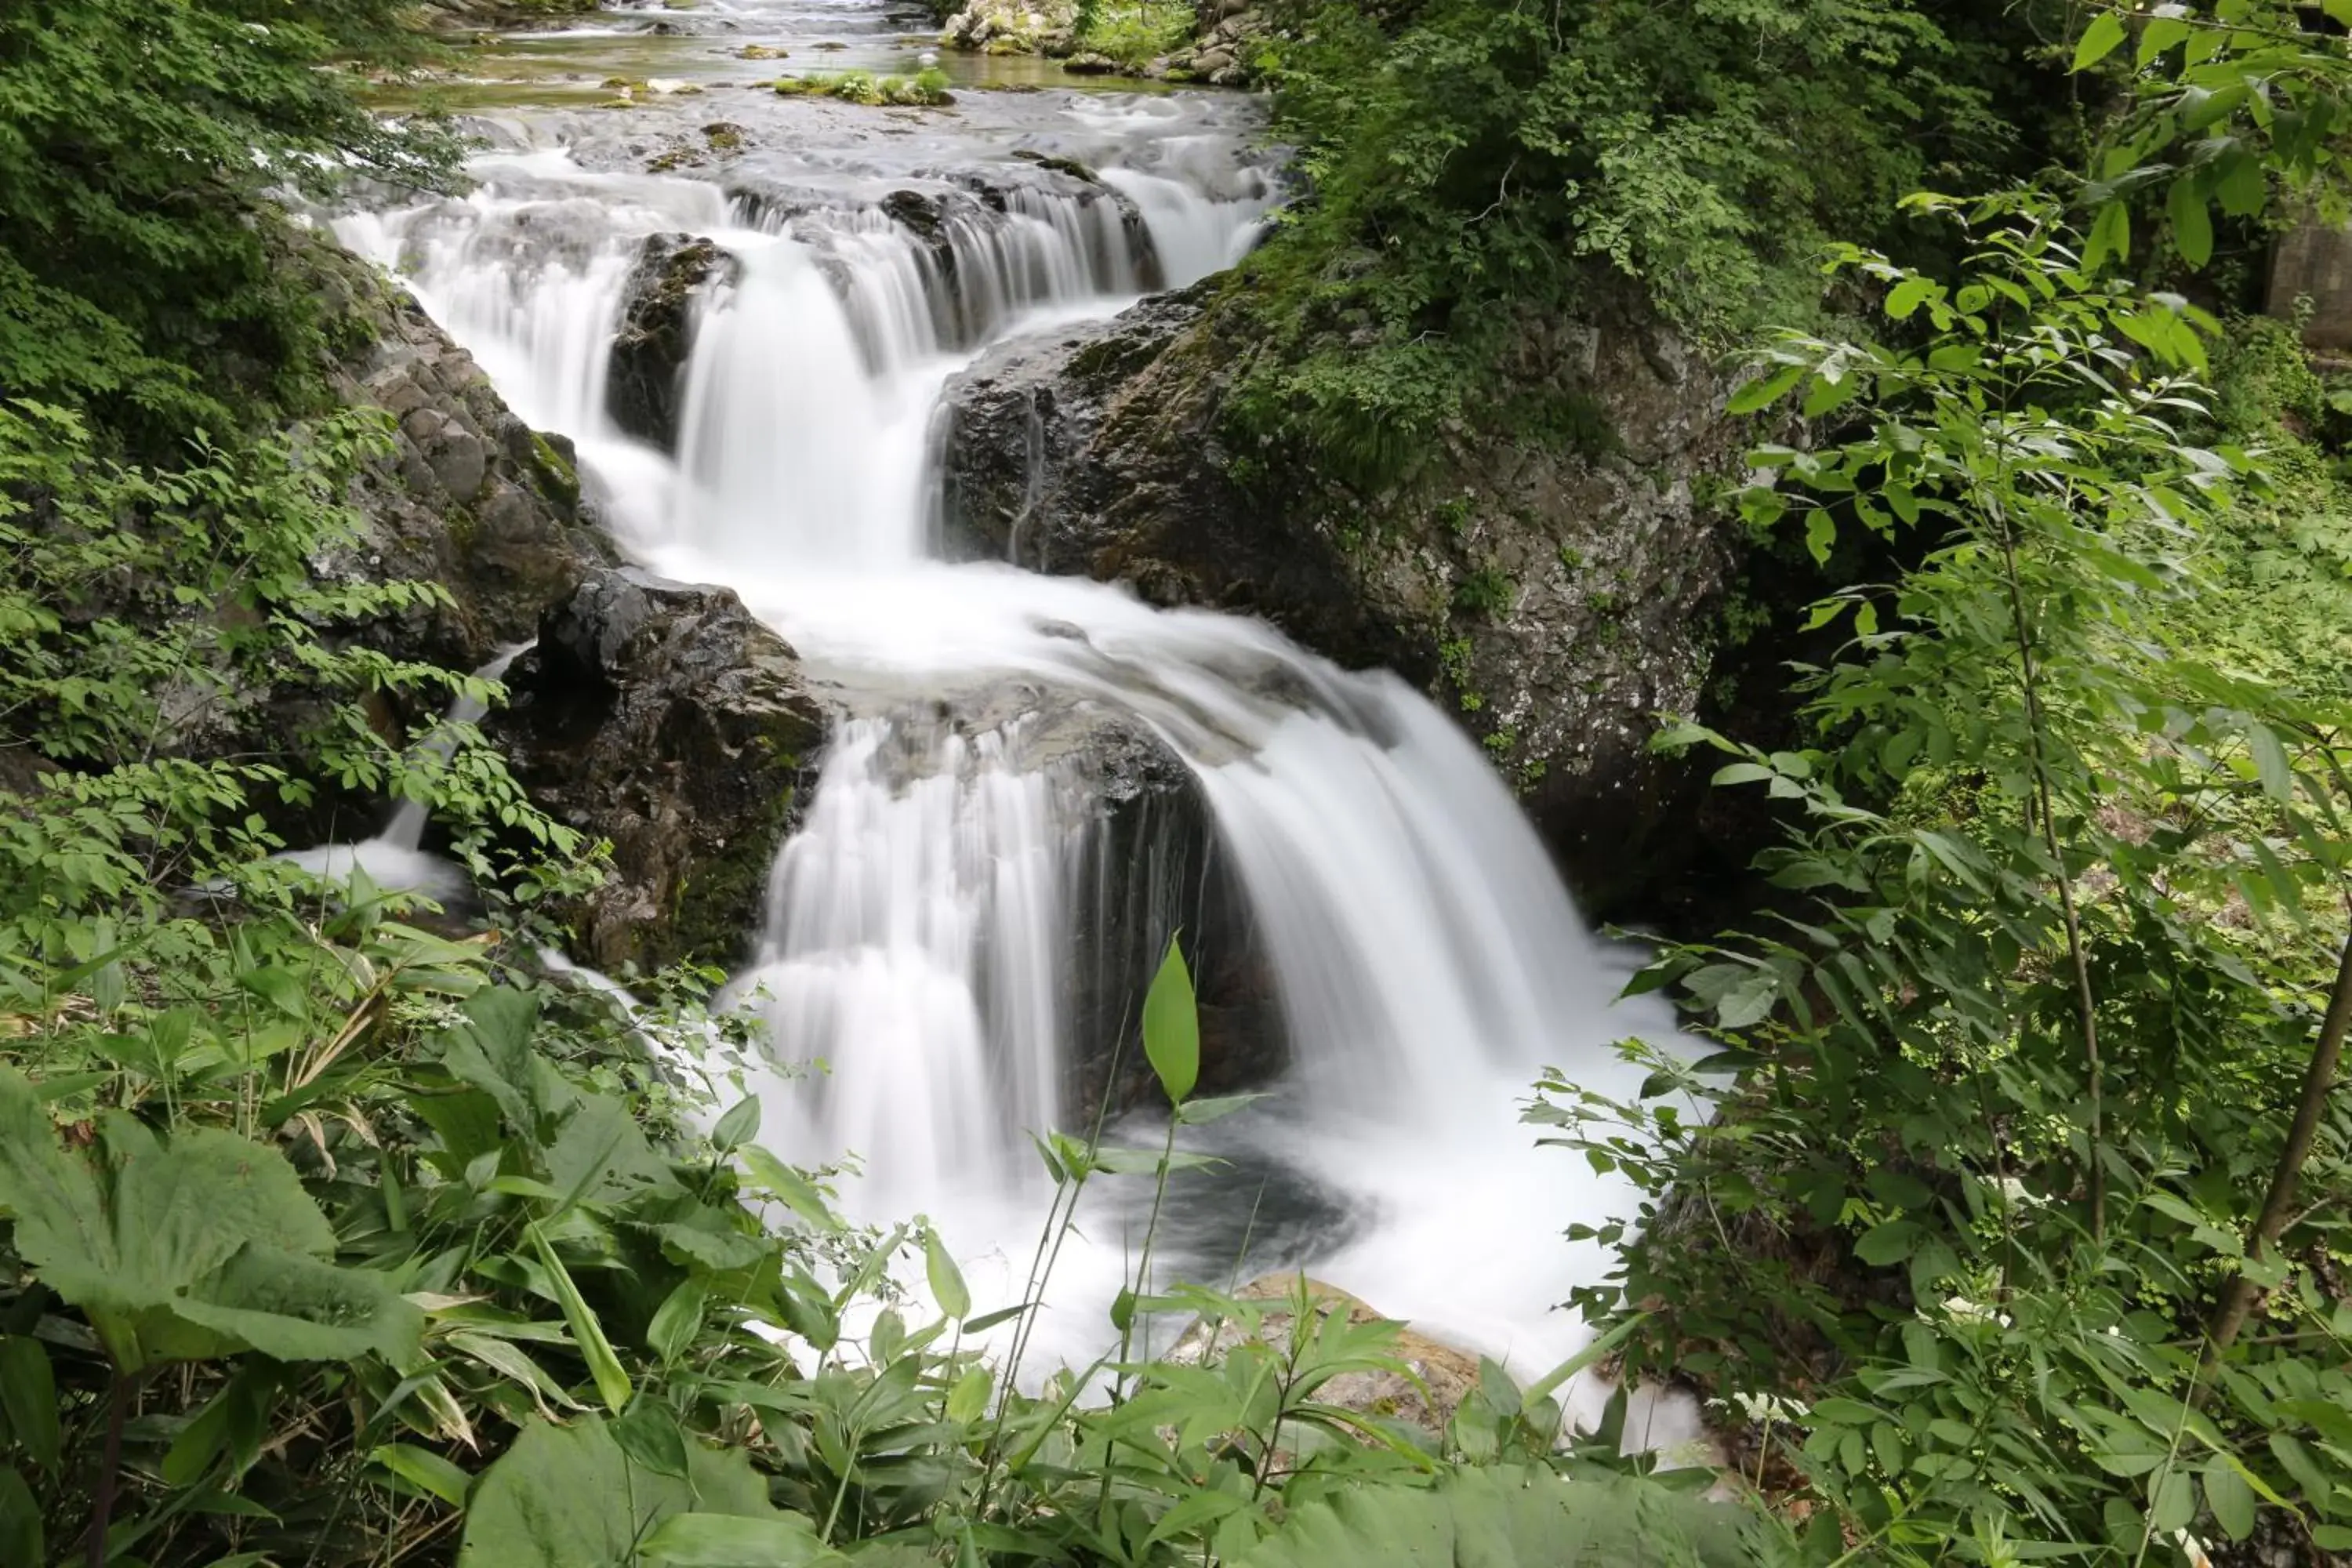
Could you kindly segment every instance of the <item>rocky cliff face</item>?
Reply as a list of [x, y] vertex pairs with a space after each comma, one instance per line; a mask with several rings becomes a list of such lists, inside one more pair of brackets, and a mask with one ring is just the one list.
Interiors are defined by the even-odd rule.
[[570, 442], [531, 430], [509, 408], [468, 353], [446, 335], [405, 292], [383, 285], [361, 263], [338, 253], [321, 259], [322, 285], [341, 294], [352, 331], [367, 347], [332, 368], [331, 379], [346, 404], [385, 410], [395, 421], [391, 452], [361, 473], [349, 498], [366, 522], [358, 542], [318, 565], [327, 577], [436, 582], [448, 592], [449, 605], [420, 607], [403, 623], [373, 630], [369, 639], [463, 669], [480, 666], [499, 647], [534, 636], [542, 607], [568, 594], [589, 570], [613, 560], [612, 551], [583, 510]]
[[1515, 379], [1532, 396], [1579, 416], [1574, 437], [1451, 433], [1414, 482], [1370, 498], [1323, 490], [1274, 500], [1244, 482], [1220, 415], [1225, 391], [1248, 346], [1213, 304], [1214, 284], [1144, 303], [1118, 319], [1004, 345], [960, 378], [948, 394], [945, 500], [951, 539], [966, 551], [1052, 572], [1127, 580], [1153, 603], [1205, 605], [1260, 615], [1341, 664], [1392, 666], [1457, 712], [1518, 789], [1588, 903], [1608, 905], [1642, 884], [1685, 775], [1647, 751], [1656, 713], [1694, 710], [1706, 679], [1733, 553], [1721, 519], [1698, 499], [1711, 479], [1732, 472], [1742, 445], [1721, 414], [1725, 387], [1670, 337], [1655, 330], [1601, 321], [1558, 324], [1529, 334]]

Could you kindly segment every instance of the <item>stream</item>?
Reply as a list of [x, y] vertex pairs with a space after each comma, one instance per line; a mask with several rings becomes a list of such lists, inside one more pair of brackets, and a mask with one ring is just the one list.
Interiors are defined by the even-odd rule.
[[[472, 194], [343, 216], [343, 243], [399, 273], [529, 422], [572, 437], [604, 524], [641, 566], [673, 579], [725, 584], [790, 641], [843, 715], [799, 828], [781, 852], [732, 995], [771, 1029], [762, 1142], [803, 1164], [855, 1155], [844, 1206], [864, 1221], [929, 1214], [961, 1257], [981, 1311], [1017, 1301], [1051, 1190], [1028, 1133], [1089, 1124], [1065, 1089], [1083, 1030], [1073, 969], [1100, 905], [1079, 884], [1103, 873], [1100, 806], [1045, 732], [1040, 710], [1078, 702], [1150, 727], [1196, 776], [1277, 999], [1286, 1053], [1264, 1102], [1185, 1139], [1227, 1163], [1178, 1183], [1160, 1252], [1163, 1274], [1222, 1283], [1299, 1266], [1431, 1335], [1539, 1373], [1588, 1338], [1560, 1301], [1605, 1266], [1601, 1250], [1559, 1233], [1631, 1213], [1632, 1193], [1570, 1152], [1538, 1149], [1517, 1110], [1542, 1066], [1617, 1095], [1639, 1081], [1611, 1043], [1674, 1027], [1655, 1000], [1612, 1004], [1633, 959], [1587, 931], [1509, 790], [1456, 723], [1392, 675], [1342, 670], [1249, 618], [1150, 607], [1118, 587], [943, 558], [931, 417], [948, 382], [992, 343], [1121, 309], [1233, 263], [1256, 237], [1281, 190], [1251, 97], [1067, 79], [1040, 59], [946, 55], [957, 101], [950, 110], [877, 109], [767, 90], [778, 70], [917, 71], [932, 45], [925, 14], [869, 0], [729, 0], [691, 10], [625, 11], [474, 50], [462, 102], [488, 130]], [[727, 278], [700, 292], [673, 452], [624, 435], [607, 409], [607, 359], [639, 247], [656, 233], [706, 236], [734, 259]], [[1097, 1179], [1054, 1278], [1033, 1354], [1084, 1363], [1114, 1339], [1107, 1310], [1141, 1242], [1149, 1179]], [[1166, 1125], [1139, 1114], [1110, 1131], [1115, 1142], [1155, 1146]], [[617, 76], [655, 81], [625, 108], [601, 107]], [[940, 216], [929, 236], [902, 220], [910, 190]], [[702, 157], [715, 122], [740, 129], [741, 150]]]

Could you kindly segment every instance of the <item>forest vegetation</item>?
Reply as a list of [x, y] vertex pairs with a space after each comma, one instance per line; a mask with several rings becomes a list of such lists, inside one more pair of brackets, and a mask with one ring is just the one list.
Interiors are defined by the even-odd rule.
[[[2352, 1102], [2338, 1080], [2352, 1004], [2352, 382], [2253, 309], [2271, 235], [2344, 208], [2352, 2], [1974, 6], [1909, 0], [1702, 0], [1686, 6], [1339, 0], [1299, 14], [1265, 68], [1310, 189], [1226, 294], [1265, 326], [1231, 413], [1270, 465], [1357, 487], [1398, 476], [1444, 422], [1500, 416], [1514, 333], [1571, 308], [1643, 309], [1748, 371], [1754, 482], [1732, 497], [1759, 552], [1805, 575], [1820, 658], [1788, 670], [1786, 744], [1676, 720], [1659, 737], [1778, 805], [1753, 920], [1666, 947], [1635, 984], [1673, 990], [1713, 1056], [1650, 1055], [1644, 1095], [1612, 1104], [1556, 1076], [1530, 1088], [1530, 1134], [1640, 1184], [1583, 1357], [1525, 1383], [1493, 1364], [1440, 1436], [1318, 1397], [1343, 1372], [1393, 1364], [1395, 1328], [1306, 1310], [1200, 1364], [1129, 1355], [1149, 1314], [1265, 1322], [1270, 1305], [1202, 1288], [1119, 1297], [1121, 1353], [1016, 1385], [1027, 1301], [977, 1301], [921, 1217], [877, 1232], [844, 1221], [827, 1173], [763, 1146], [740, 1025], [703, 1012], [710, 973], [657, 976], [635, 1012], [547, 973], [566, 896], [601, 877], [600, 847], [537, 812], [472, 726], [387, 739], [383, 705], [429, 713], [488, 682], [376, 650], [359, 631], [445, 592], [434, 583], [350, 584], [313, 570], [354, 528], [348, 483], [387, 427], [336, 404], [327, 374], [354, 329], [284, 196], [356, 171], [408, 186], [453, 184], [458, 145], [429, 119], [379, 120], [357, 89], [434, 49], [393, 0], [11, 0], [0, 27], [0, 1563], [279, 1568], [1471, 1563], [2319, 1563], [2352, 1554]], [[428, 802], [488, 900], [469, 928], [357, 881], [333, 890], [274, 854], [329, 801]], [[1040, 1142], [1061, 1193], [1028, 1298], [1087, 1183], [1166, 1182], [1174, 1129], [1236, 1108], [1199, 1095], [1192, 987], [1172, 954], [1146, 1004], [1145, 1046], [1175, 1117], [1166, 1149], [1122, 1150], [1066, 1130]], [[1563, 1428], [1563, 1384], [1597, 1366], [1697, 1388], [1731, 1446], [1723, 1473], [1620, 1452], [1623, 1398], [1597, 1434]], [[929, 1300], [900, 1299], [886, 1268], [921, 1258]], [[1003, 1364], [963, 1342], [1014, 1324]]]

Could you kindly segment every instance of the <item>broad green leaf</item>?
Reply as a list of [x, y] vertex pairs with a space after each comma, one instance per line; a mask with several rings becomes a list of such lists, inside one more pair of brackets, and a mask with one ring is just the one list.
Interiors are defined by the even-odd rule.
[[1203, 1125], [1234, 1114], [1267, 1097], [1262, 1093], [1246, 1093], [1238, 1095], [1190, 1100], [1178, 1108], [1175, 1119], [1183, 1125]]
[[588, 1306], [564, 1266], [535, 1222], [525, 1227], [546, 1273], [603, 1403], [615, 1414], [626, 1408], [634, 1393], [632, 1382], [619, 1361], [601, 1324]]
[[1889, 317], [1895, 320], [1906, 320], [1937, 291], [1938, 286], [1932, 279], [1922, 276], [1911, 276], [1899, 283], [1887, 294], [1884, 309]]
[[1142, 1030], [1146, 1053], [1165, 1094], [1172, 1104], [1181, 1104], [1191, 1094], [1197, 1081], [1199, 1064], [1198, 1020], [1192, 984], [1180, 947], [1173, 940], [1150, 988], [1143, 1007]]
[[684, 1480], [688, 1477], [687, 1438], [670, 1407], [651, 1396], [638, 1398], [625, 1413], [607, 1425], [614, 1440], [632, 1464], [658, 1475]]
[[47, 1562], [42, 1509], [24, 1478], [14, 1468], [0, 1465], [0, 1563], [14, 1564], [39, 1564]]
[[2148, 1486], [2149, 1519], [2158, 1531], [2167, 1533], [2186, 1527], [2196, 1515], [2197, 1493], [2193, 1476], [2174, 1465], [2168, 1465], [2151, 1475]]
[[2110, 200], [2100, 208], [2086, 240], [2083, 256], [2083, 271], [2095, 274], [2106, 258], [2127, 260], [2129, 256], [2130, 223], [2127, 205], [2120, 200]]
[[1280, 1527], [1236, 1559], [1233, 1568], [1452, 1568], [1459, 1564], [1542, 1564], [1544, 1568], [1613, 1568], [1624, 1563], [1684, 1562], [1717, 1568], [1739, 1568], [1753, 1562], [1746, 1542], [1747, 1519], [1736, 1507], [1708, 1503], [1642, 1477], [1569, 1482], [1545, 1470], [1499, 1466], [1452, 1471], [1429, 1489], [1366, 1483], [1297, 1506]]
[[2218, 1456], [2204, 1467], [2202, 1479], [2206, 1502], [2230, 1540], [2242, 1542], [2251, 1536], [2255, 1523], [2256, 1504], [2252, 1490], [2228, 1456]]
[[474, 1484], [457, 1568], [635, 1568], [637, 1544], [663, 1521], [691, 1511], [763, 1519], [779, 1517], [768, 1500], [766, 1485], [741, 1451], [687, 1444], [688, 1480], [656, 1474], [631, 1465], [602, 1420], [586, 1415], [561, 1427], [537, 1419], [526, 1425], [511, 1447]]
[[1912, 1220], [1898, 1219], [1882, 1223], [1863, 1235], [1855, 1243], [1854, 1253], [1863, 1262], [1878, 1267], [1891, 1266], [1910, 1256], [1919, 1238], [1921, 1227]]
[[2282, 803], [2292, 800], [2294, 789], [2293, 768], [2286, 752], [2276, 734], [2264, 725], [2249, 725], [2246, 739], [2264, 793]]
[[927, 1279], [935, 1302], [945, 1316], [957, 1321], [962, 1321], [970, 1313], [971, 1300], [968, 1287], [953, 1258], [949, 1254], [935, 1230], [927, 1226], [923, 1231]]
[[1754, 414], [1777, 401], [1793, 388], [1805, 373], [1806, 366], [1798, 364], [1780, 367], [1748, 382], [1732, 395], [1727, 405], [1727, 413], [1733, 416]]
[[648, 1345], [666, 1365], [674, 1364], [690, 1349], [701, 1327], [708, 1296], [707, 1281], [698, 1277], [688, 1277], [666, 1298], [649, 1323], [646, 1335]]
[[334, 1232], [280, 1152], [215, 1129], [183, 1129], [167, 1142], [127, 1114], [110, 1113], [102, 1120], [96, 1158], [111, 1178], [102, 1188], [91, 1158], [64, 1152], [30, 1083], [14, 1071], [0, 1068], [0, 1213], [15, 1216], [17, 1251], [61, 1298], [85, 1311], [120, 1369], [135, 1372], [157, 1359], [206, 1358], [253, 1347], [281, 1360], [343, 1360], [371, 1353], [401, 1360], [422, 1331], [422, 1313], [394, 1292], [383, 1275], [333, 1266]]
[[663, 1521], [646, 1539], [640, 1553], [647, 1568], [794, 1568], [850, 1563], [850, 1558], [825, 1546], [808, 1520], [795, 1513], [760, 1518], [686, 1512]]
[[2110, 10], [2101, 12], [2088, 26], [2079, 42], [2070, 68], [2072, 71], [2079, 72], [2096, 63], [2122, 44], [2126, 36], [2124, 24], [2116, 12]]
[[59, 1405], [47, 1349], [27, 1334], [0, 1338], [0, 1414], [5, 1414], [6, 1430], [37, 1467], [54, 1471], [60, 1458]]
[[2167, 211], [2171, 223], [2174, 243], [2183, 260], [2193, 268], [2202, 268], [2210, 258], [2213, 237], [2206, 200], [2195, 177], [2184, 175], [2174, 180], [2168, 190]]
[[945, 1403], [945, 1413], [950, 1421], [965, 1425], [976, 1420], [984, 1412], [993, 1386], [993, 1373], [983, 1364], [968, 1369], [952, 1386]]
[[714, 1126], [710, 1140], [713, 1146], [721, 1152], [731, 1152], [756, 1136], [761, 1119], [761, 1105], [757, 1094], [748, 1095], [721, 1116]]
[[795, 1170], [759, 1145], [747, 1145], [737, 1154], [754, 1184], [780, 1200], [808, 1223], [824, 1231], [840, 1231], [844, 1225], [814, 1184]]

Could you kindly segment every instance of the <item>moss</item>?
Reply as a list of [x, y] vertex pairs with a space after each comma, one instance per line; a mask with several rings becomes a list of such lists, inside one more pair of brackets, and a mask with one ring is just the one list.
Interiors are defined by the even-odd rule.
[[531, 437], [534, 470], [549, 493], [562, 501], [566, 508], [576, 508], [580, 499], [580, 482], [575, 467], [541, 433], [532, 430]]
[[[752, 829], [739, 834], [722, 848], [699, 859], [678, 880], [665, 929], [646, 934], [645, 961], [654, 968], [683, 961], [732, 965], [742, 957], [746, 933], [758, 918], [776, 852], [795, 823], [798, 789], [787, 786], [774, 792], [771, 807]], [[801, 763], [796, 753], [782, 753], [772, 765], [776, 773], [797, 773]]]

